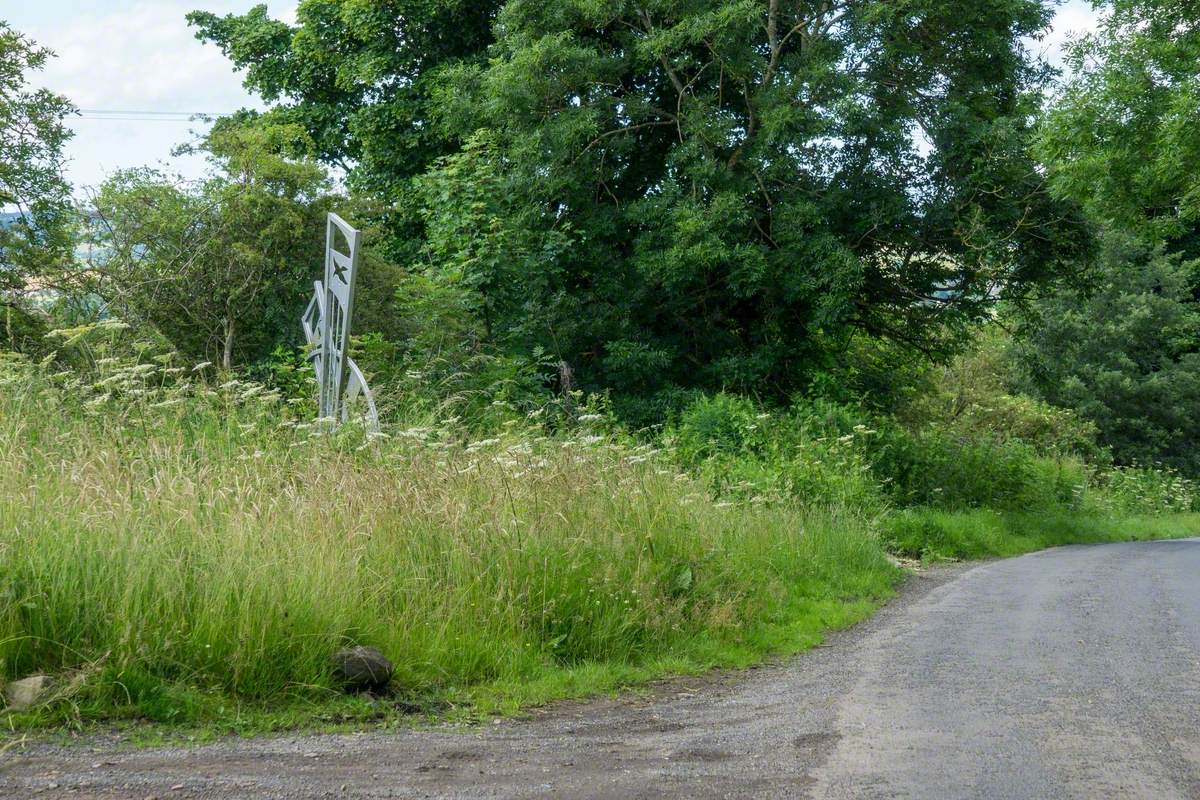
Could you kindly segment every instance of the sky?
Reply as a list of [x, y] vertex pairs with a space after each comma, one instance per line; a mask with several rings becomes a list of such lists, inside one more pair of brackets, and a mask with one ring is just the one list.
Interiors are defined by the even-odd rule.
[[[216, 47], [199, 42], [185, 20], [185, 13], [200, 8], [217, 13], [240, 13], [264, 1], [273, 16], [293, 22], [296, 0], [0, 0], [0, 19], [57, 53], [44, 70], [31, 76], [31, 85], [43, 86], [66, 96], [84, 113], [67, 121], [75, 134], [68, 147], [68, 178], [78, 189], [96, 186], [117, 169], [154, 164], [193, 178], [202, 175], [205, 163], [198, 157], [171, 158], [171, 149], [194, 138], [191, 132], [205, 130], [205, 123], [188, 120], [187, 113], [226, 114], [244, 107], [261, 108], [261, 104], [241, 87], [242, 78]], [[152, 114], [96, 114], [114, 112], [156, 112]], [[178, 116], [168, 116], [161, 112], [186, 112]]]
[[[215, 47], [197, 42], [183, 15], [199, 7], [217, 13], [242, 13], [262, 0], [0, 0], [0, 18], [58, 54], [42, 72], [34, 75], [31, 82], [67, 96], [83, 113], [69, 122], [76, 135], [68, 146], [68, 177], [78, 190], [96, 186], [117, 169], [153, 164], [188, 177], [200, 177], [205, 166], [199, 157], [171, 157], [170, 149], [193, 138], [206, 125], [186, 118], [189, 113], [223, 114], [245, 107], [258, 108], [262, 106], [241, 87], [241, 77]], [[1068, 0], [1061, 5], [1047, 39], [1031, 46], [1053, 63], [1061, 65], [1061, 49], [1069, 34], [1093, 30], [1097, 17], [1088, 0]], [[266, 0], [271, 16], [293, 22], [297, 0]]]

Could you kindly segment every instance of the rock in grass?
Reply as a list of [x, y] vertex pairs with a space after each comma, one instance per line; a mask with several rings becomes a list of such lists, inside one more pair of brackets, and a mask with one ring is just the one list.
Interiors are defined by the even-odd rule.
[[390, 681], [394, 672], [393, 664], [378, 650], [371, 647], [358, 646], [340, 650], [333, 655], [333, 672], [335, 680], [348, 691], [379, 691], [386, 687]]
[[29, 708], [36, 704], [49, 690], [52, 682], [50, 677], [45, 675], [36, 675], [8, 683], [4, 690], [5, 700], [8, 708], [12, 710], [21, 710]]

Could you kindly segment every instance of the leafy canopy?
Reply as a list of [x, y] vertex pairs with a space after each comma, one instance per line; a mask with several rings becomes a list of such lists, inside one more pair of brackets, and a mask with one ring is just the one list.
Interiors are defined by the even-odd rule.
[[70, 255], [69, 227], [71, 207], [70, 188], [63, 177], [64, 147], [72, 134], [62, 120], [75, 110], [65, 98], [43, 89], [31, 89], [28, 84], [30, 73], [41, 69], [52, 54], [0, 20], [0, 212], [14, 212], [20, 215], [14, 224], [0, 226], [0, 290], [21, 290], [29, 277], [62, 264]]
[[1200, 307], [1192, 295], [1200, 277], [1200, 261], [1183, 261], [1179, 255], [1166, 255], [1129, 236], [1107, 235], [1092, 286], [1061, 291], [1037, 301], [1016, 343], [1028, 370], [1033, 391], [1058, 406], [1071, 408], [1098, 426], [1101, 442], [1110, 447], [1118, 464], [1162, 462], [1191, 475], [1200, 475], [1200, 344]]
[[1035, 0], [967, 4], [926, 0], [838, 3], [759, 1], [622, 2], [509, 0], [500, 13], [490, 61], [455, 65], [442, 73], [436, 124], [470, 143], [426, 178], [425, 212], [433, 265], [478, 287], [497, 331], [526, 347], [532, 338], [579, 365], [591, 384], [652, 393], [674, 386], [729, 387], [783, 397], [858, 329], [935, 354], [949, 352], [965, 328], [1002, 296], [1021, 296], [1030, 284], [1060, 274], [1085, 240], [1070, 209], [1049, 197], [1027, 147], [1047, 68], [1031, 60], [1020, 40], [1045, 28], [1048, 8]]
[[695, 388], [727, 387], [784, 397], [834, 360], [858, 330], [936, 355], [948, 353], [1001, 296], [1022, 297], [1030, 286], [1063, 273], [1086, 239], [1069, 205], [1050, 198], [1027, 147], [1048, 70], [1021, 43], [1047, 27], [1050, 3], [1034, 0], [966, 4], [944, 0], [798, 0], [595, 0], [463, 2], [459, 0], [303, 0], [294, 27], [271, 19], [263, 6], [241, 16], [190, 15], [200, 37], [218, 44], [273, 107], [268, 116], [298, 124], [310, 135], [316, 156], [347, 168], [350, 185], [382, 200], [390, 255], [421, 266], [436, 284], [470, 293], [489, 345], [513, 353], [547, 352], [570, 364], [579, 386], [662, 400]]
[[1055, 404], [1073, 408], [1096, 424], [1120, 463], [1162, 461], [1192, 474], [1200, 474], [1200, 428], [1195, 410], [1200, 406], [1200, 121], [1200, 6], [1184, 0], [1114, 0], [1097, 33], [1074, 42], [1069, 59], [1074, 74], [1042, 122], [1037, 149], [1047, 165], [1051, 188], [1058, 197], [1082, 203], [1105, 242], [1089, 285], [1047, 297], [1035, 304], [1024, 347], [1035, 390]]
[[1098, 222], [1138, 231], [1151, 241], [1164, 240], [1193, 257], [1200, 256], [1200, 74], [1200, 4], [1185, 0], [1114, 0], [1098, 32], [1075, 42], [1067, 58], [1075, 75], [1046, 118], [1039, 139], [1041, 155], [1051, 167], [1052, 184], [1058, 195], [1079, 198]]
[[491, 39], [491, 25], [500, 0], [302, 0], [297, 9], [295, 27], [269, 17], [266, 5], [257, 5], [245, 14], [220, 16], [200, 10], [187, 15], [201, 40], [215, 43], [246, 76], [246, 85], [273, 105], [269, 114], [275, 121], [300, 125], [312, 142], [312, 155], [348, 173], [349, 187], [387, 200], [391, 206], [380, 218], [392, 235], [384, 244], [399, 261], [414, 259], [420, 230], [411, 198], [410, 179], [423, 172], [432, 160], [453, 151], [455, 145], [430, 124], [431, 77], [442, 64], [482, 57]]
[[181, 183], [151, 169], [120, 171], [104, 184], [95, 202], [102, 242], [101, 289], [129, 317], [143, 320], [166, 337], [177, 350], [192, 357], [219, 361], [225, 366], [264, 358], [281, 338], [298, 340], [297, 317], [319, 269], [329, 185], [323, 169], [312, 161], [289, 158], [287, 154], [301, 148], [305, 133], [296, 127], [264, 124], [246, 125], [230, 119], [218, 125], [197, 149], [208, 155], [214, 170], [209, 178], [196, 184]]

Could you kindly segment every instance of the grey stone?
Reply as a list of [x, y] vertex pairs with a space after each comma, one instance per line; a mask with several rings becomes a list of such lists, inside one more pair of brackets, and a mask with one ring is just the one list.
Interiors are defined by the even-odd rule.
[[394, 666], [380, 651], [371, 647], [358, 646], [339, 650], [333, 657], [333, 672], [335, 680], [349, 691], [378, 691], [384, 689], [390, 681], [394, 673]]
[[45, 675], [36, 675], [9, 683], [5, 688], [4, 694], [7, 707], [12, 710], [22, 710], [33, 706], [42, 699], [52, 684], [52, 679]]

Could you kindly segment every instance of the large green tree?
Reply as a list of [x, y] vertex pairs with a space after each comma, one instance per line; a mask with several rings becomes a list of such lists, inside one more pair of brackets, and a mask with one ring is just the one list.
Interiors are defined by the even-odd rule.
[[217, 44], [238, 69], [246, 71], [246, 86], [270, 103], [273, 120], [302, 126], [310, 136], [314, 156], [346, 173], [351, 188], [385, 199], [388, 204], [380, 220], [391, 234], [381, 244], [399, 261], [414, 259], [421, 240], [420, 222], [412, 198], [411, 179], [425, 171], [433, 159], [453, 151], [456, 143], [431, 124], [432, 77], [445, 64], [482, 59], [492, 38], [491, 25], [501, 0], [301, 0], [297, 9], [295, 27], [270, 17], [264, 4], [244, 14], [220, 16], [198, 10], [187, 16], [199, 39]]
[[1055, 292], [1033, 304], [1025, 317], [1016, 348], [1026, 366], [1032, 392], [1059, 406], [1073, 409], [1096, 425], [1102, 443], [1110, 447], [1118, 463], [1165, 463], [1193, 475], [1200, 475], [1200, 308], [1192, 293], [1200, 277], [1200, 261], [1184, 261], [1179, 254], [1168, 255], [1132, 236], [1108, 233], [1090, 285]]
[[436, 123], [471, 142], [426, 179], [426, 210], [435, 265], [479, 288], [494, 331], [543, 344], [577, 365], [576, 374], [590, 384], [652, 393], [676, 386], [729, 386], [781, 397], [794, 389], [856, 330], [883, 336], [935, 355], [950, 351], [958, 335], [1001, 297], [1022, 295], [1030, 285], [1062, 273], [1086, 240], [1069, 206], [1051, 199], [1027, 147], [1048, 69], [1029, 58], [1021, 37], [1038, 34], [1047, 25], [1048, 7], [1036, 0], [1004, 0], [972, 4], [935, 0], [812, 2], [702, 0], [627, 2], [508, 0], [495, 24], [498, 40], [487, 65], [463, 64], [444, 71]]
[[1074, 75], [1044, 121], [1040, 138], [1040, 153], [1050, 167], [1051, 182], [1057, 194], [1081, 200], [1099, 223], [1133, 233], [1193, 257], [1200, 256], [1200, 67], [1200, 5], [1190, 0], [1112, 0], [1095, 4], [1106, 9], [1098, 32], [1080, 39], [1069, 49], [1068, 64]]
[[1072, 43], [1067, 61], [1072, 74], [1042, 122], [1037, 144], [1055, 196], [1082, 204], [1104, 240], [1101, 256], [1093, 266], [1090, 285], [1045, 297], [1033, 305], [1022, 348], [1035, 391], [1052, 402], [1075, 409], [1094, 422], [1119, 461], [1164, 462], [1200, 475], [1200, 270], [1200, 71], [1200, 5], [1182, 0], [1114, 0], [1106, 3], [1099, 31]]
[[1049, 2], [1004, 0], [973, 4], [940, 0], [573, 0], [464, 3], [456, 0], [303, 0], [294, 28], [270, 19], [262, 7], [236, 18], [193, 13], [201, 37], [219, 44], [279, 115], [306, 125], [321, 157], [347, 167], [352, 185], [391, 203], [393, 255], [422, 263], [437, 282], [468, 290], [491, 344], [526, 354], [540, 348], [569, 363], [582, 386], [651, 396], [685, 387], [731, 386], [784, 397], [862, 330], [940, 356], [997, 300], [1062, 273], [1085, 239], [1068, 205], [1052, 200], [1026, 147], [1048, 68], [1031, 59], [1022, 41], [1047, 27]]

